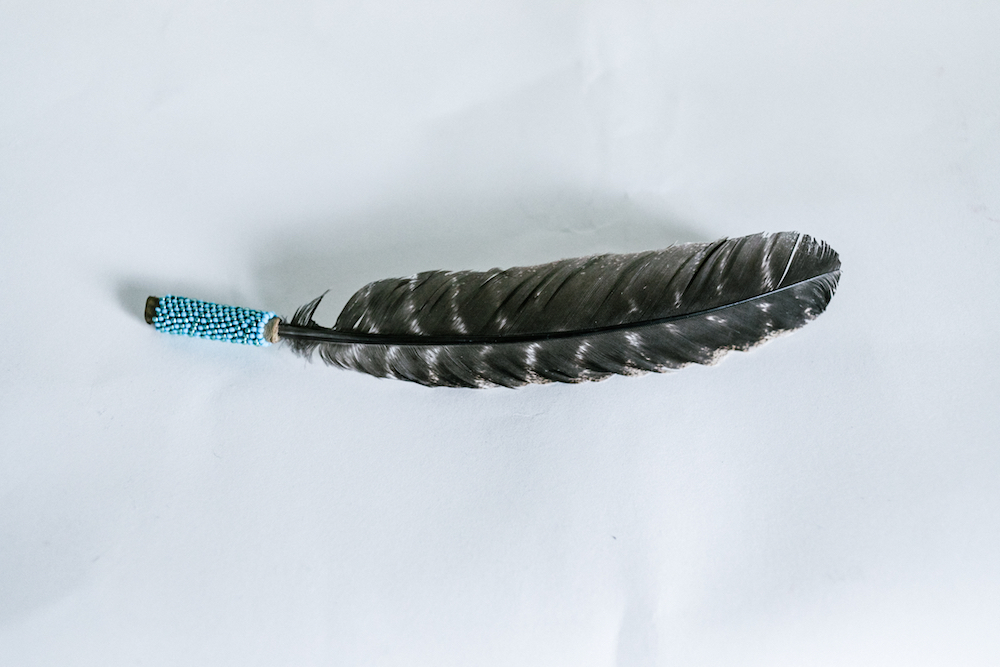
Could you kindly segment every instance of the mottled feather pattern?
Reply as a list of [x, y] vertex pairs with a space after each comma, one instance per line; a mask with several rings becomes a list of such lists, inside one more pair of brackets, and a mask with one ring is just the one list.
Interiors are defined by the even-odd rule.
[[291, 324], [319, 334], [324, 331], [358, 335], [364, 342], [342, 343], [287, 337], [294, 350], [307, 356], [317, 349], [325, 362], [379, 376], [408, 380], [431, 386], [480, 387], [599, 380], [614, 374], [628, 375], [679, 368], [692, 363], [710, 364], [730, 350], [745, 350], [786, 331], [799, 328], [823, 311], [834, 293], [840, 273], [839, 257], [827, 244], [805, 235], [789, 232], [683, 245], [635, 254], [610, 254], [563, 260], [539, 266], [483, 271], [429, 271], [407, 278], [380, 280], [363, 287], [349, 300], [331, 331], [311, 320], [319, 299], [299, 309]]

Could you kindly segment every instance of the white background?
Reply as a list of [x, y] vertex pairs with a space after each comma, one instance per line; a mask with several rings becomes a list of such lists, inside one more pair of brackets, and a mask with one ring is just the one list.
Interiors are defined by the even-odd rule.
[[[0, 367], [0, 663], [7, 665], [457, 665], [1000, 665], [1000, 430], [997, 338], [1000, 333], [1000, 4], [994, 1], [428, 2], [162, 0], [155, 2], [0, 2], [0, 307], [5, 335]], [[145, 296], [172, 293], [285, 313], [329, 288], [327, 323], [354, 290], [371, 280], [431, 269], [481, 269], [785, 229], [825, 238], [842, 254], [844, 277], [828, 312], [800, 332], [712, 367], [577, 386], [536, 386], [518, 390], [437, 390], [309, 364], [281, 348], [261, 349], [160, 335], [141, 321]]]

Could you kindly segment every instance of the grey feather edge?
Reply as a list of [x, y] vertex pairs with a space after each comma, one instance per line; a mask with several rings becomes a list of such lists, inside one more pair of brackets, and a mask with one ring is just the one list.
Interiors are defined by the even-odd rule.
[[[672, 370], [694, 363], [711, 365], [730, 350], [747, 350], [785, 332], [799, 328], [823, 312], [835, 292], [840, 274], [839, 255], [828, 244], [803, 234], [784, 232], [670, 247], [663, 250], [568, 259], [537, 266], [485, 271], [429, 271], [407, 278], [379, 280], [363, 287], [348, 301], [332, 330], [339, 332], [435, 337], [435, 344], [384, 345], [287, 340], [295, 352], [307, 357], [317, 350], [325, 363], [382, 377], [392, 377], [431, 386], [482, 387], [602, 380], [614, 374], [629, 375]], [[322, 297], [298, 309], [291, 324], [326, 331], [311, 319]]]

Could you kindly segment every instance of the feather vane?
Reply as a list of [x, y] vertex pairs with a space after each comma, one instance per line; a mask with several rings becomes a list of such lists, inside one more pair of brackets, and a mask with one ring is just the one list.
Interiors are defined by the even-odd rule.
[[349, 300], [332, 328], [320, 327], [312, 318], [322, 296], [299, 309], [289, 324], [279, 324], [278, 333], [298, 353], [307, 357], [317, 352], [327, 364], [431, 386], [480, 387], [601, 380], [615, 374], [630, 375], [676, 369], [692, 363], [712, 364], [730, 350], [747, 350], [782, 333], [799, 328], [823, 312], [835, 292], [840, 274], [840, 258], [828, 244], [803, 234], [785, 232], [674, 246], [663, 250], [568, 259], [537, 266], [483, 271], [429, 271], [407, 278], [379, 280], [362, 288]]

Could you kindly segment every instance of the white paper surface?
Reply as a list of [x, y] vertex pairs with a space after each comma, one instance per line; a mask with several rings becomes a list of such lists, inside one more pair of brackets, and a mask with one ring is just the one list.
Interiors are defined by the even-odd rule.
[[[5, 2], [0, 5], [0, 306], [6, 318], [0, 389], [0, 665], [540, 665], [995, 665], [1000, 663], [1000, 429], [998, 380], [1000, 192], [1000, 5], [992, 1], [945, 2], [226, 2]], [[842, 254], [844, 277], [827, 313], [796, 334], [706, 368], [584, 385], [483, 391], [435, 390], [305, 363], [283, 348], [262, 349], [162, 336], [141, 321], [145, 296], [171, 293], [288, 313], [329, 288], [326, 320], [366, 281], [432, 269], [481, 269], [785, 229], [823, 237]]]

